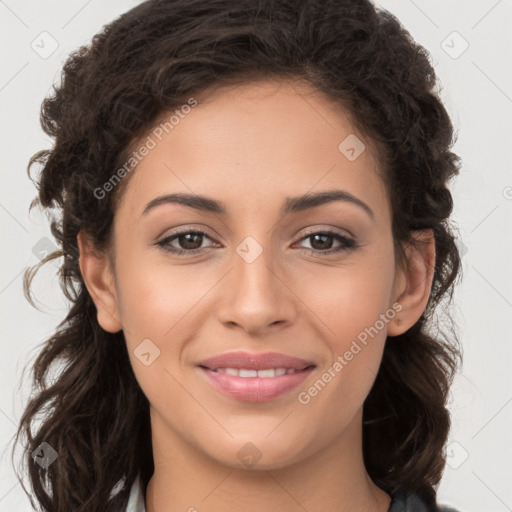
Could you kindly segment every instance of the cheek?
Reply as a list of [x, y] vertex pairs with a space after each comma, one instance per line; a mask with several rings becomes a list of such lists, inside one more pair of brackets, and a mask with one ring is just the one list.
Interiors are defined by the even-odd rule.
[[182, 349], [187, 343], [191, 332], [190, 323], [193, 318], [193, 305], [197, 303], [199, 290], [190, 284], [191, 275], [186, 278], [183, 272], [171, 272], [167, 269], [153, 265], [142, 264], [131, 258], [126, 258], [119, 266], [119, 288], [118, 302], [128, 351], [135, 376], [143, 392], [152, 404], [158, 404], [165, 410], [184, 406], [187, 397], [180, 385], [179, 366]]
[[315, 313], [321, 333], [317, 337], [324, 342], [331, 359], [324, 362], [325, 367], [319, 375], [321, 381], [311, 393], [324, 395], [318, 402], [332, 405], [347, 404], [360, 405], [371, 388], [379, 367], [387, 335], [387, 326], [395, 315], [395, 310], [389, 307], [389, 298], [391, 293], [394, 274], [394, 261], [392, 255], [371, 260], [361, 261], [350, 267], [324, 270], [315, 276], [310, 275], [301, 280], [301, 293], [309, 309]]
[[[394, 275], [394, 263], [392, 257], [382, 257], [373, 259], [366, 257], [342, 267], [316, 268], [314, 272], [302, 273], [301, 279], [297, 281], [297, 294], [305, 303], [318, 319], [323, 331], [330, 340], [331, 347], [339, 353], [343, 352], [347, 342], [355, 338], [367, 328], [372, 327], [389, 308], [389, 299], [391, 294]], [[377, 326], [385, 340], [386, 330], [380, 321]]]
[[[197, 334], [201, 320], [198, 316], [201, 309], [202, 301], [219, 280], [217, 275], [203, 275], [198, 279], [197, 267], [181, 265], [173, 267], [167, 262], [146, 257], [145, 259], [133, 252], [117, 258], [116, 265], [116, 273], [118, 281], [118, 303], [128, 350], [134, 372], [141, 387], [152, 403], [164, 403], [168, 406], [172, 406], [187, 398], [173, 376], [178, 376], [184, 349]], [[153, 362], [146, 366], [139, 356], [149, 352], [150, 356], [145, 358]]]
[[120, 258], [117, 275], [119, 283], [118, 300], [121, 318], [127, 334], [133, 343], [138, 338], [154, 337], [161, 340], [182, 328], [180, 319], [185, 319], [199, 299], [206, 294], [211, 285], [205, 280], [197, 280], [197, 273], [192, 266], [188, 267], [180, 266], [173, 270], [165, 263], [139, 259], [131, 256], [126, 258]]

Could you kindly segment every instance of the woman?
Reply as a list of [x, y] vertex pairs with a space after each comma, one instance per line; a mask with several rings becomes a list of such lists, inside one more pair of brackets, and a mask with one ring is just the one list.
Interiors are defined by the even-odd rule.
[[[33, 367], [37, 391], [25, 410], [17, 436], [27, 437], [26, 461], [34, 497], [44, 510], [69, 511], [281, 510], [439, 511], [435, 493], [445, 465], [443, 448], [451, 425], [445, 399], [460, 358], [457, 340], [429, 327], [443, 299], [450, 298], [461, 265], [449, 222], [453, 202], [447, 183], [458, 171], [459, 158], [452, 152], [452, 124], [435, 90], [436, 76], [427, 56], [393, 16], [365, 1], [303, 1], [148, 0], [112, 22], [65, 62], [62, 82], [42, 105], [44, 131], [56, 139], [53, 149], [36, 153], [29, 164], [40, 163], [39, 204], [55, 209], [52, 230], [62, 249], [41, 263], [62, 256], [61, 285], [72, 304], [67, 318], [47, 342]], [[34, 434], [29, 426], [42, 411], [47, 415]], [[51, 366], [63, 364], [51, 383], [47, 382]], [[27, 292], [34, 272], [26, 276]]]

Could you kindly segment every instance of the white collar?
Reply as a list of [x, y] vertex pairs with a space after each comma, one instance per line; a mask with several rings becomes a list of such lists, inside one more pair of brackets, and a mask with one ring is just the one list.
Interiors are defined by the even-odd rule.
[[140, 480], [140, 476], [137, 476], [132, 486], [128, 503], [126, 510], [126, 512], [146, 512], [144, 500], [144, 496]]

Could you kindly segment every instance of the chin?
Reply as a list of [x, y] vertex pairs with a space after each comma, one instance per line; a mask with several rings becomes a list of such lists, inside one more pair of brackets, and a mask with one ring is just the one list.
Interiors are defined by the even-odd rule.
[[244, 440], [238, 441], [231, 440], [229, 447], [225, 446], [218, 446], [222, 450], [218, 453], [210, 453], [210, 456], [218, 462], [228, 467], [239, 470], [260, 471], [277, 470], [287, 467], [296, 463], [299, 457], [298, 450], [298, 443], [284, 444], [278, 440], [272, 442], [263, 437], [260, 442], [258, 439], [248, 440], [247, 436], [244, 436]]

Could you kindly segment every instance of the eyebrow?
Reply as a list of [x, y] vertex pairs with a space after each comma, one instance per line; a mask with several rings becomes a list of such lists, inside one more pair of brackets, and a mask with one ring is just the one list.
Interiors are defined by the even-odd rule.
[[[366, 203], [347, 191], [343, 190], [328, 190], [322, 192], [305, 194], [301, 196], [286, 198], [284, 205], [281, 209], [280, 214], [282, 216], [303, 211], [336, 201], [347, 202], [358, 206], [362, 209], [373, 219], [375, 218], [374, 212]], [[160, 196], [150, 201], [144, 209], [142, 216], [146, 215], [150, 211], [158, 206], [165, 204], [179, 204], [193, 208], [202, 211], [225, 215], [229, 212], [225, 203], [203, 196], [193, 194], [179, 193], [173, 193]]]

